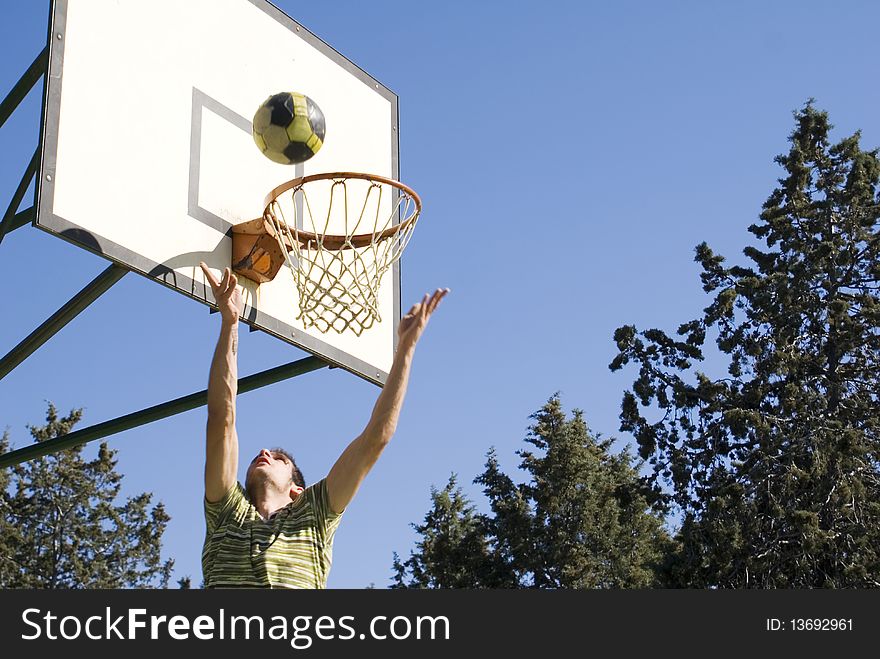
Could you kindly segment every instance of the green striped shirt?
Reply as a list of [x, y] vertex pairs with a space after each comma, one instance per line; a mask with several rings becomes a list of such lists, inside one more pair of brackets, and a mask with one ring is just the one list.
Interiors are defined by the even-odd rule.
[[264, 520], [247, 498], [244, 488], [238, 483], [230, 489], [220, 502], [212, 503], [205, 500], [205, 514], [207, 530], [202, 556], [202, 562], [205, 587], [325, 588], [332, 560], [332, 542], [342, 514], [334, 514], [330, 507], [325, 479], [307, 488], [289, 504], [272, 515], [269, 520]]

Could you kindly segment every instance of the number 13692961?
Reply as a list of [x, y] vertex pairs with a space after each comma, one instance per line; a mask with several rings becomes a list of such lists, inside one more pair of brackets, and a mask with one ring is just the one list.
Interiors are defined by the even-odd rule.
[[794, 618], [786, 620], [775, 618], [768, 618], [766, 621], [766, 631], [853, 631], [853, 619], [821, 618]]

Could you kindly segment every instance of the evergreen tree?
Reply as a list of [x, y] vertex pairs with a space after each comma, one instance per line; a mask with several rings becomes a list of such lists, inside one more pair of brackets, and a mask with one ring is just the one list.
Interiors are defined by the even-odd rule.
[[501, 470], [494, 449], [489, 452], [484, 472], [476, 479], [489, 500], [491, 515], [478, 514], [452, 478], [443, 491], [432, 490], [432, 508], [421, 525], [413, 526], [421, 537], [406, 563], [395, 557], [395, 587], [598, 588], [652, 586], [658, 582], [659, 569], [670, 542], [659, 517], [648, 509], [634, 459], [626, 450], [616, 456], [610, 452], [611, 440], [601, 440], [590, 432], [579, 409], [567, 420], [557, 394], [531, 417], [534, 421], [525, 440], [533, 449], [519, 450], [520, 466], [530, 477], [529, 482], [517, 484]]
[[[695, 248], [704, 289], [713, 298], [700, 317], [680, 326], [676, 338], [656, 329], [619, 328], [614, 335], [620, 352], [611, 364], [612, 371], [632, 362], [638, 366], [638, 377], [622, 399], [621, 428], [636, 435], [641, 456], [653, 465], [656, 500], [675, 505], [682, 515], [681, 548], [673, 563], [674, 584], [698, 587], [859, 587], [880, 585], [880, 297], [879, 151], [862, 151], [859, 132], [832, 145], [828, 117], [810, 102], [796, 113], [789, 153], [775, 158], [785, 171], [750, 230], [765, 246], [745, 248], [750, 267], [729, 266], [704, 243]], [[703, 358], [710, 331], [728, 375], [714, 379], [694, 368]]]
[[[5, 494], [9, 488], [10, 480], [8, 469], [0, 469], [0, 508], [0, 585], [10, 583], [13, 576], [17, 571], [17, 565], [8, 558], [11, 554], [11, 548], [16, 544], [18, 531], [10, 522], [9, 517], [6, 513], [6, 503]], [[9, 449], [8, 431], [4, 431], [0, 439], [0, 454], [6, 453]]]
[[[174, 561], [160, 559], [161, 537], [170, 518], [161, 503], [150, 506], [152, 495], [145, 492], [122, 503], [117, 501], [122, 476], [116, 472], [115, 452], [102, 442], [95, 460], [86, 461], [80, 448], [65, 450], [0, 471], [0, 588], [112, 588], [167, 587]], [[75, 410], [61, 419], [50, 402], [44, 426], [28, 426], [34, 440], [41, 442], [67, 434], [82, 417], [82, 410]], [[0, 452], [6, 452], [9, 447], [8, 430], [0, 441]]]
[[420, 536], [416, 550], [406, 562], [402, 563], [395, 552], [394, 556], [394, 587], [443, 588], [463, 588], [496, 587], [502, 585], [493, 582], [487, 540], [482, 522], [471, 503], [456, 484], [456, 476], [452, 475], [443, 490], [431, 489], [432, 508], [426, 515], [422, 525], [412, 525]]

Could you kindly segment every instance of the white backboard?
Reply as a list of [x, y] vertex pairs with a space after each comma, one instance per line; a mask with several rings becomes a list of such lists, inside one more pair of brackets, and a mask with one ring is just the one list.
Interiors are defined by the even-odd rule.
[[[397, 96], [265, 0], [55, 0], [51, 17], [49, 70], [44, 107], [41, 165], [35, 225], [203, 303], [214, 301], [198, 265], [203, 260], [218, 274], [231, 264], [231, 226], [261, 216], [264, 196], [274, 187], [297, 176], [334, 171], [360, 171], [398, 179]], [[381, 280], [380, 305], [382, 321], [361, 335], [322, 333], [297, 321], [298, 307], [292, 276], [286, 268], [257, 292], [255, 282], [239, 277], [245, 306], [243, 321], [379, 384], [384, 383], [392, 361], [400, 309], [400, 275], [398, 265]], [[282, 91], [298, 91], [316, 100], [326, 118], [326, 138], [319, 154], [299, 166], [273, 164], [259, 152], [251, 137], [251, 118], [267, 96]]]

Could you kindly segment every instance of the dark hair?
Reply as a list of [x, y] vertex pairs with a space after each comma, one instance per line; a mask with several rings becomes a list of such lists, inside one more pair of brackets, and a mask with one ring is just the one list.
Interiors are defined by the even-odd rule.
[[270, 448], [270, 452], [283, 455], [291, 464], [291, 473], [292, 481], [299, 487], [305, 488], [305, 481], [303, 476], [292, 455], [284, 449], [279, 447]]

